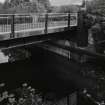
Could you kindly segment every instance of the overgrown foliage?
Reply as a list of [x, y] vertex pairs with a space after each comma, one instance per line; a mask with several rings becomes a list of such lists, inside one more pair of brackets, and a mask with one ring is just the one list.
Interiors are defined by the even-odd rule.
[[95, 13], [93, 14], [105, 15], [105, 0], [94, 0], [90, 1], [87, 1], [87, 8], [88, 12]]
[[41, 1], [43, 0], [6, 0], [5, 3], [0, 5], [0, 13], [7, 13], [5, 14], [10, 13], [30, 13], [28, 12], [33, 13], [37, 13], [38, 11], [38, 13], [42, 12], [46, 12], [48, 9], [50, 5], [49, 1], [47, 0]]

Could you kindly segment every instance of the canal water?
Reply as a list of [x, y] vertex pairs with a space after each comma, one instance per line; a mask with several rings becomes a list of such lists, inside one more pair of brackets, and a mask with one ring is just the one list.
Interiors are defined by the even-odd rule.
[[[0, 82], [6, 82], [12, 84], [14, 85], [12, 86], [17, 86], [19, 85], [18, 84], [26, 82], [30, 83], [31, 85], [35, 84], [33, 85], [37, 84], [36, 86], [43, 88], [55, 90], [65, 89], [66, 90], [67, 88], [73, 90], [71, 89], [79, 88], [91, 87], [95, 85], [95, 82], [89, 78], [87, 79], [86, 77], [86, 79], [81, 76], [80, 71], [84, 68], [82, 67], [84, 66], [79, 63], [66, 58], [62, 56], [41, 48], [34, 46], [26, 48], [19, 48], [6, 50], [0, 51]], [[88, 82], [88, 84], [87, 86], [87, 83], [85, 82]], [[90, 81], [89, 83], [88, 81]], [[17, 85], [15, 85], [16, 83]]]
[[[69, 93], [75, 92], [76, 89], [73, 83], [68, 83], [73, 80], [69, 79], [68, 81], [68, 78], [64, 78], [66, 74], [64, 74], [65, 67], [61, 66], [64, 65], [61, 63], [65, 62], [64, 66], [66, 63], [66, 58], [65, 60], [61, 59], [57, 59], [61, 57], [60, 56], [43, 49], [35, 46], [31, 46], [33, 47], [23, 48], [21, 48], [8, 50], [4, 50], [0, 52], [0, 59], [1, 57], [0, 64], [0, 95], [4, 94], [7, 90], [10, 93], [14, 93], [14, 91], [16, 92], [18, 88], [22, 87], [22, 84], [27, 84], [29, 89], [31, 87], [32, 87], [38, 91], [38, 93], [44, 94], [40, 96], [44, 96], [47, 100], [53, 100], [54, 103], [54, 99], [65, 97]], [[0, 97], [0, 103], [2, 102]], [[64, 98], [63, 100], [68, 100]], [[50, 104], [46, 104], [46, 105], [50, 105], [51, 103]], [[60, 71], [61, 69], [61, 73]], [[68, 62], [68, 59], [67, 60]], [[68, 82], [65, 82], [66, 81]]]
[[[91, 68], [90, 64], [86, 64], [82, 65], [80, 63], [67, 59], [67, 58], [49, 51], [36, 46], [30, 46], [32, 47], [19, 48], [0, 51], [0, 85], [1, 87], [4, 83], [5, 85], [3, 89], [0, 88], [0, 92], [3, 91], [10, 91], [15, 89], [19, 87], [23, 84], [26, 83], [30, 86], [41, 91], [43, 91], [43, 93], [46, 93], [47, 92], [52, 94], [47, 96], [50, 97], [51, 96], [55, 97], [53, 93], [59, 94], [57, 95], [60, 96], [58, 97], [67, 95], [68, 93], [71, 94], [71, 93], [85, 88], [90, 89], [93, 93], [92, 89], [93, 91], [97, 86], [97, 79], [94, 74], [95, 74], [94, 70], [91, 70], [94, 68]], [[90, 68], [90, 72], [89, 70]]]
[[25, 48], [27, 49], [23, 48], [7, 50], [0, 51], [0, 82], [1, 84], [4, 83], [6, 84], [6, 88], [9, 89], [16, 88], [22, 84], [23, 83], [27, 83], [34, 87], [46, 90], [51, 90], [55, 91], [60, 90], [59, 87], [62, 87], [61, 89], [63, 89], [62, 81], [57, 78], [60, 76], [59, 71], [56, 71], [56, 69], [61, 69], [60, 64], [55, 65], [55, 63], [53, 62], [57, 61], [57, 58], [52, 55], [55, 55], [51, 53], [38, 47], [34, 46], [35, 47]]

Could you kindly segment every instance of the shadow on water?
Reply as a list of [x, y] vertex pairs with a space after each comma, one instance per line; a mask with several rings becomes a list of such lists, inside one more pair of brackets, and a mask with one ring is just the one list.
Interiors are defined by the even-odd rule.
[[[3, 82], [7, 84], [7, 88], [9, 89], [17, 87], [21, 84], [25, 82], [26, 82], [35, 87], [42, 88], [46, 89], [44, 88], [51, 89], [56, 88], [58, 87], [54, 85], [58, 85], [57, 83], [59, 82], [59, 86], [60, 85], [60, 81], [58, 81], [57, 82], [57, 77], [53, 66], [54, 66], [53, 64], [54, 60], [50, 65], [51, 62], [47, 60], [51, 60], [50, 58], [46, 58], [50, 56], [45, 56], [48, 54], [47, 51], [45, 51], [41, 49], [36, 47], [37, 48], [28, 48], [28, 51], [31, 52], [31, 56], [29, 58], [23, 59], [21, 58], [24, 58], [26, 53], [23, 53], [23, 48], [21, 54], [19, 54], [21, 50], [19, 49], [12, 50], [6, 51], [2, 51], [0, 56], [2, 60], [0, 61], [2, 61], [0, 65], [0, 83], [4, 83]], [[19, 58], [20, 56], [20, 60]], [[62, 85], [62, 82], [61, 83]]]
[[[0, 64], [0, 83], [6, 83], [6, 88], [9, 89], [16, 88], [25, 82], [36, 88], [46, 91], [54, 91], [60, 93], [62, 90], [62, 93], [66, 91], [67, 93], [68, 91], [72, 92], [78, 89], [79, 88], [86, 88], [84, 87], [90, 88], [95, 86], [95, 82], [89, 78], [84, 78], [80, 75], [78, 75], [80, 70], [81, 70], [81, 66], [80, 64], [69, 61], [68, 59], [60, 56], [56, 54], [49, 52], [48, 51], [38, 47], [33, 46], [35, 47], [26, 48], [25, 51], [22, 48], [22, 52], [20, 49], [16, 49], [7, 51], [3, 51], [6, 57], [8, 58], [9, 62], [7, 63]], [[26, 57], [26, 59], [19, 60], [19, 55], [21, 59], [22, 58], [23, 58], [27, 55], [30, 57]], [[22, 54], [22, 57], [20, 53], [21, 52]], [[26, 50], [26, 53], [23, 52], [25, 52]], [[13, 60], [15, 59], [16, 61]], [[27, 52], [28, 50], [28, 54]]]
[[[37, 62], [35, 59], [34, 62], [31, 58], [33, 57], [30, 57], [26, 54], [29, 52], [23, 49], [14, 49], [12, 50], [4, 51], [0, 52], [1, 63], [0, 66], [0, 83], [4, 83], [3, 82], [7, 84], [7, 88], [10, 89], [8, 88], [12, 89], [10, 88], [16, 88], [21, 85], [21, 84], [25, 82], [31, 84], [29, 85], [36, 84], [40, 83], [40, 80], [41, 78], [42, 80], [41, 76], [40, 77], [40, 78], [38, 78], [39, 80], [37, 80], [37, 77], [42, 74], [40, 73], [40, 69], [42, 69], [41, 66], [41, 64], [39, 65], [40, 62]], [[39, 56], [39, 54], [37, 53], [38, 55], [36, 56]], [[39, 59], [41, 58], [36, 58]]]

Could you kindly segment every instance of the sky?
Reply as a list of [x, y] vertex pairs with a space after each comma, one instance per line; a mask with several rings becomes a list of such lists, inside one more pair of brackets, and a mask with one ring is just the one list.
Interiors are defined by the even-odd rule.
[[51, 4], [57, 6], [63, 5], [74, 4], [81, 5], [82, 4], [82, 0], [50, 0]]
[[0, 0], [1, 4], [2, 3], [6, 0]]
[[[83, 0], [50, 0], [51, 4], [52, 5], [53, 5], [57, 6], [62, 5], [75, 4], [79, 4], [80, 5], [82, 1]], [[6, 0], [0, 0], [1, 4], [2, 3]]]

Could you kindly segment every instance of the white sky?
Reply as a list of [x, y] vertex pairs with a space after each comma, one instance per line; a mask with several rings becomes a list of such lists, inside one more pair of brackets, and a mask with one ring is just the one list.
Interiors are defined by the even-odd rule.
[[0, 0], [1, 3], [4, 3], [5, 0]]
[[53, 5], [57, 6], [62, 5], [75, 4], [81, 5], [82, 4], [82, 0], [50, 0], [52, 5]]
[[[82, 1], [83, 0], [50, 0], [51, 4], [57, 6], [62, 5], [75, 4], [79, 4], [80, 5]], [[0, 0], [1, 4], [2, 3], [6, 0]]]

